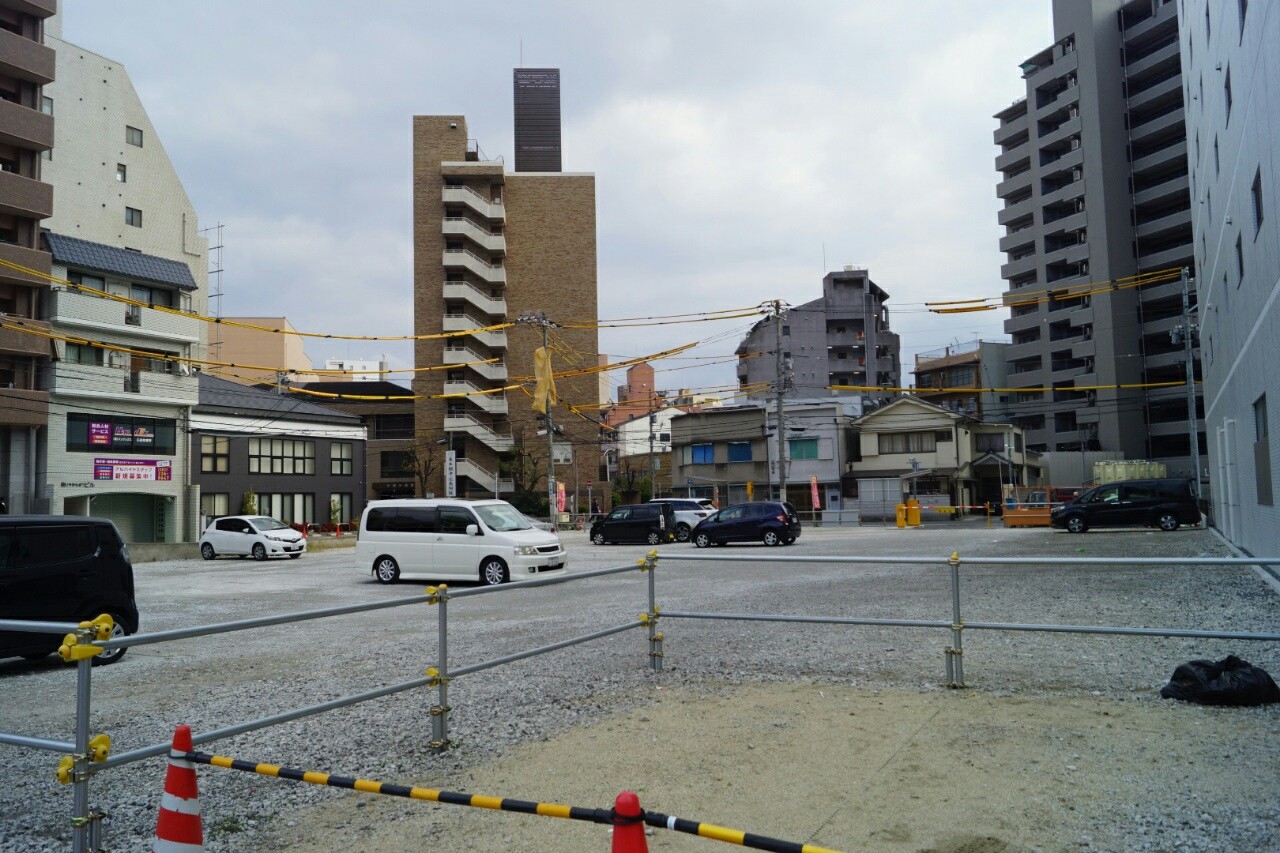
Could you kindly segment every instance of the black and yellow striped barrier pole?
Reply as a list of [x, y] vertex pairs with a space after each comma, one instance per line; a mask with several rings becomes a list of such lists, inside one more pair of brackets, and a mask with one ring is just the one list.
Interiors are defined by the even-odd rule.
[[181, 757], [190, 762], [319, 785], [425, 801], [545, 816], [615, 826], [639, 823], [756, 849], [781, 853], [840, 853], [829, 848], [778, 839], [650, 811], [631, 817], [614, 809], [587, 808], [553, 803], [545, 803], [386, 783], [372, 780], [234, 759], [230, 757], [189, 751]]

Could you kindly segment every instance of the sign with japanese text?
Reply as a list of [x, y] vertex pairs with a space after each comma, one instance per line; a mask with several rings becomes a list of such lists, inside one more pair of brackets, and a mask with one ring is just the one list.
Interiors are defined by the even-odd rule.
[[94, 480], [129, 481], [172, 481], [172, 460], [140, 460], [109, 458], [94, 458]]
[[89, 445], [109, 446], [111, 442], [111, 424], [108, 422], [89, 422]]

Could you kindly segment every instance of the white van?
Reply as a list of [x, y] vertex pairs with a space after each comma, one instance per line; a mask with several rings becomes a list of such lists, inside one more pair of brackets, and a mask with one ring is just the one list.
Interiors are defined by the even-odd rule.
[[390, 584], [401, 580], [453, 580], [476, 581], [492, 585], [567, 573], [567, 555], [557, 535], [533, 528], [519, 511], [502, 500], [416, 499], [395, 499], [369, 502], [362, 514], [356, 551], [358, 564], [369, 566], [379, 583]]

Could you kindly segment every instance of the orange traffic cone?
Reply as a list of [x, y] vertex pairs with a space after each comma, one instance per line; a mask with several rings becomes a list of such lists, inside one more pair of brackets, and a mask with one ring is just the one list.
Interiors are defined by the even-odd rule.
[[200, 803], [198, 797], [194, 764], [180, 757], [193, 750], [191, 728], [183, 723], [177, 726], [173, 737], [160, 810], [153, 853], [185, 853], [204, 849]]
[[611, 853], [649, 853], [645, 834], [644, 813], [640, 807], [637, 794], [625, 790], [617, 796], [613, 813], [613, 833]]

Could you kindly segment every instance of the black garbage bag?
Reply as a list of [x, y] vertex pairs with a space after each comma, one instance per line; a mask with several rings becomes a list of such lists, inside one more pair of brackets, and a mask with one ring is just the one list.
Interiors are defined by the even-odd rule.
[[1280, 702], [1280, 688], [1265, 670], [1231, 654], [1220, 661], [1194, 660], [1178, 666], [1169, 681], [1159, 692], [1162, 697], [1210, 705], [1247, 706]]

